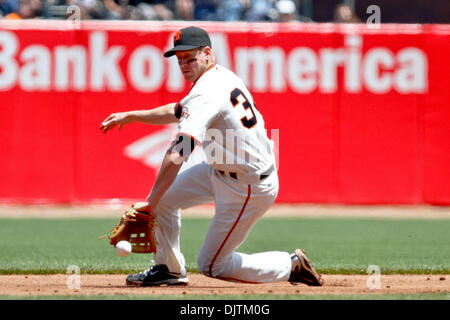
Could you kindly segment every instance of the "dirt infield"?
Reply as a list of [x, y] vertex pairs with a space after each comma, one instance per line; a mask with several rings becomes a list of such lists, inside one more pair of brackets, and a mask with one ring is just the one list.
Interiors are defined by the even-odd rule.
[[[188, 286], [140, 287], [128, 286], [124, 283], [126, 275], [80, 275], [80, 289], [72, 289], [74, 282], [69, 282], [69, 288], [67, 285], [70, 275], [0, 275], [0, 295], [27, 296], [43, 295], [47, 296], [60, 295], [147, 295], [151, 298], [151, 295], [217, 295], [230, 294], [234, 295], [257, 294], [284, 295], [291, 294], [295, 295], [360, 294], [403, 294], [426, 293], [450, 293], [449, 275], [381, 275], [378, 288], [369, 289], [367, 283], [370, 276], [364, 275], [324, 275], [325, 285], [321, 287], [309, 287], [303, 284], [295, 285], [285, 282], [262, 284], [248, 284], [224, 281], [197, 274], [189, 275], [190, 282]], [[376, 282], [369, 281], [373, 286]]]

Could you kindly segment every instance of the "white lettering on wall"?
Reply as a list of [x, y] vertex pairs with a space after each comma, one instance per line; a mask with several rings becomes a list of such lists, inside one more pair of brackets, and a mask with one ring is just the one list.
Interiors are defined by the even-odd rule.
[[409, 47], [399, 51], [397, 55], [397, 63], [400, 65], [395, 74], [395, 87], [398, 92], [406, 94], [411, 93], [425, 93], [427, 90], [427, 72], [428, 70], [427, 59], [423, 51], [417, 48]]
[[316, 89], [317, 83], [317, 79], [318, 63], [316, 55], [312, 49], [304, 47], [295, 49], [289, 54], [287, 65], [288, 82], [293, 90], [299, 93], [307, 93], [311, 92]]
[[362, 87], [360, 67], [362, 56], [361, 52], [362, 42], [362, 37], [355, 35], [350, 35], [345, 38], [345, 44], [347, 48], [347, 53], [345, 58], [345, 62], [344, 77], [345, 81], [344, 84], [346, 91], [353, 93], [357, 93], [361, 91]]
[[[281, 93], [290, 90], [302, 94], [317, 92], [327, 94], [343, 90], [350, 93], [360, 93], [365, 90], [374, 94], [384, 94], [391, 91], [395, 91], [401, 94], [424, 93], [428, 92], [428, 58], [424, 51], [416, 47], [404, 47], [395, 52], [386, 47], [370, 47], [363, 52], [363, 36], [355, 34], [344, 36], [343, 46], [334, 48], [325, 47], [316, 49], [303, 46], [295, 47], [288, 51], [278, 46], [235, 47], [231, 53], [226, 34], [212, 33], [211, 38], [218, 63], [234, 70], [243, 80], [251, 91]], [[163, 57], [164, 50], [152, 45], [143, 44], [127, 54], [127, 60], [123, 60], [127, 50], [126, 46], [108, 44], [107, 32], [90, 32], [87, 47], [79, 45], [57, 45], [52, 49], [40, 44], [34, 44], [22, 47], [15, 33], [11, 31], [0, 31], [0, 91], [6, 91], [18, 86], [27, 91], [126, 91], [128, 85], [140, 92], [155, 92], [164, 86], [170, 92], [182, 92], [188, 84], [183, 78], [175, 57], [167, 59]], [[172, 46], [172, 35], [169, 35], [166, 49]]]
[[391, 88], [392, 84], [392, 76], [391, 72], [394, 65], [394, 58], [393, 54], [389, 50], [382, 48], [373, 48], [368, 51], [364, 59], [364, 77], [365, 83], [369, 91], [376, 93], [386, 93]]
[[59, 91], [66, 91], [70, 88], [76, 91], [83, 91], [87, 88], [86, 63], [86, 49], [82, 46], [76, 45], [71, 47], [65, 46], [57, 46], [55, 49], [55, 71], [55, 88]]
[[107, 49], [107, 37], [105, 32], [93, 32], [90, 36], [89, 46], [90, 44], [91, 88], [95, 91], [105, 91], [106, 88], [112, 91], [123, 91], [125, 86], [123, 76], [118, 64], [125, 52], [125, 48], [122, 46], [113, 46]]
[[0, 49], [1, 47], [0, 56], [0, 90], [7, 90], [11, 88], [15, 85], [17, 74], [18, 65], [14, 58], [17, 52], [18, 46], [18, 42], [16, 36], [10, 32], [0, 31]]
[[338, 67], [341, 67], [343, 65], [345, 58], [345, 53], [344, 49], [340, 48], [338, 49], [324, 49], [320, 50], [321, 71], [321, 75], [319, 83], [320, 88], [322, 92], [327, 93], [331, 93], [336, 92], [337, 88], [337, 75]]
[[148, 45], [140, 47], [134, 51], [130, 58], [128, 72], [128, 76], [132, 84], [139, 90], [145, 92], [149, 92], [157, 90], [162, 84], [164, 75], [163, 70], [164, 62], [160, 50], [153, 46]]
[[[242, 79], [246, 83], [256, 92], [266, 91], [269, 90], [277, 92], [284, 91], [285, 87], [284, 66], [285, 55], [283, 50], [279, 47], [271, 47], [267, 49], [260, 47], [254, 47], [252, 48], [237, 48], [235, 56], [236, 72]], [[250, 77], [252, 73], [254, 77]]]
[[50, 78], [51, 70], [50, 72], [51, 65], [50, 50], [41, 45], [32, 45], [25, 48], [22, 52], [20, 56], [23, 64], [20, 70], [19, 80], [23, 89], [28, 91], [41, 90], [48, 90], [50, 87]]

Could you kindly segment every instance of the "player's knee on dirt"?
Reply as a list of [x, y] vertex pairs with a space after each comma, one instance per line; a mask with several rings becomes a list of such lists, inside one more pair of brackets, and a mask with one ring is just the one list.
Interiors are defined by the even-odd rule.
[[216, 277], [220, 276], [222, 274], [226, 267], [226, 263], [222, 262], [218, 260], [214, 260], [212, 263], [212, 259], [207, 258], [200, 256], [199, 256], [197, 261], [201, 272], [206, 276], [215, 278]]
[[208, 260], [199, 256], [198, 257], [197, 262], [200, 269], [201, 273], [207, 276], [210, 276], [209, 271], [209, 266], [210, 262], [209, 258]]

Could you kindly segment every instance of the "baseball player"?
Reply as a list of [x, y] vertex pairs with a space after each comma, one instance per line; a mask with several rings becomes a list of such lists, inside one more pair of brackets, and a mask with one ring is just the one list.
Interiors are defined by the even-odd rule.
[[[144, 271], [127, 276], [126, 283], [132, 285], [154, 286], [163, 284], [180, 285], [188, 283], [184, 257], [180, 249], [180, 210], [206, 203], [215, 203], [215, 214], [198, 255], [198, 264], [202, 273], [208, 276], [225, 280], [252, 283], [287, 281], [315, 286], [322, 285], [323, 279], [314, 269], [303, 250], [297, 249], [293, 254], [279, 251], [246, 254], [234, 251], [245, 239], [253, 226], [275, 201], [278, 191], [278, 181], [272, 142], [267, 136], [263, 119], [243, 81], [231, 71], [216, 63], [209, 35], [202, 29], [194, 27], [180, 29], [174, 36], [174, 47], [163, 54], [166, 58], [176, 55], [180, 69], [185, 79], [193, 83], [191, 90], [180, 102], [172, 103], [149, 110], [113, 113], [102, 122], [100, 128], [104, 133], [118, 125], [119, 127], [135, 121], [155, 125], [178, 123], [177, 135], [165, 155], [154, 185], [146, 200], [139, 209], [154, 212], [158, 223], [155, 233], [157, 248], [154, 257], [155, 265]], [[180, 168], [195, 148], [202, 146], [207, 160], [180, 172]]]

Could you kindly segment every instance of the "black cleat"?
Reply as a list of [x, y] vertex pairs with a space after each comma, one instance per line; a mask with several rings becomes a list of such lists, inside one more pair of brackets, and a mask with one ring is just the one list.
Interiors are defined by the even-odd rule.
[[306, 284], [310, 286], [322, 286], [324, 281], [319, 273], [317, 273], [302, 249], [296, 249], [294, 254], [291, 256], [292, 264], [292, 269], [291, 274], [289, 280], [292, 283], [302, 283]]
[[170, 273], [166, 265], [156, 265], [152, 267], [137, 274], [133, 274], [129, 275], [126, 279], [126, 285], [145, 286], [158, 286], [166, 284], [169, 285], [188, 285], [188, 280], [187, 276], [183, 277], [179, 274]]

